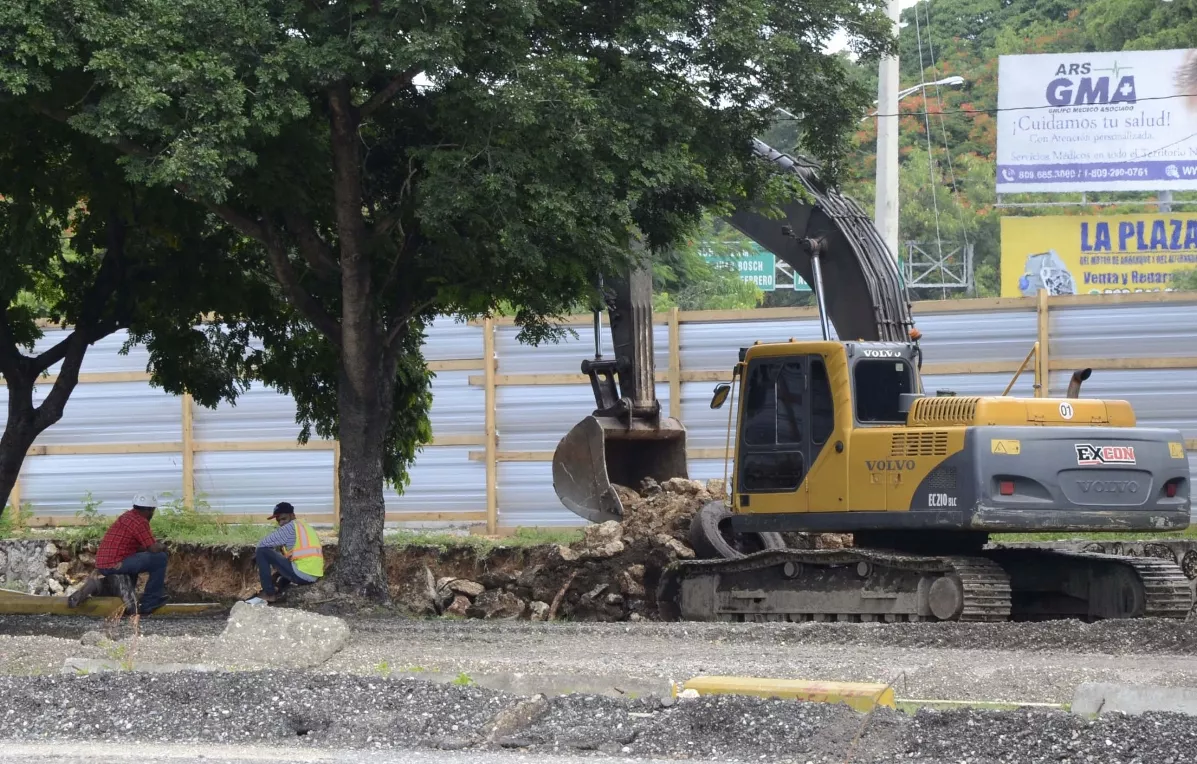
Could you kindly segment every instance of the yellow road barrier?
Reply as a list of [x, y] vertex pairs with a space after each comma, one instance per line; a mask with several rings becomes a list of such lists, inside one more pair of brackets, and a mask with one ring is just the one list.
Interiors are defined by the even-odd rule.
[[883, 684], [825, 681], [817, 681], [725, 676], [700, 676], [689, 680], [681, 685], [674, 684], [672, 692], [675, 698], [690, 690], [700, 695], [728, 694], [799, 700], [834, 704], [843, 703], [858, 711], [866, 712], [877, 706], [895, 707], [895, 697], [892, 687]]
[[[123, 601], [118, 597], [91, 597], [75, 608], [70, 608], [66, 596], [33, 595], [5, 590], [0, 590], [0, 614], [13, 615], [76, 615], [106, 618], [114, 615], [123, 608]], [[219, 603], [168, 603], [146, 617], [195, 615], [211, 613], [222, 608]]]

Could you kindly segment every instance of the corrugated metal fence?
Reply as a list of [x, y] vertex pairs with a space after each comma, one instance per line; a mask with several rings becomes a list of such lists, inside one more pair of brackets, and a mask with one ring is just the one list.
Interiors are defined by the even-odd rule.
[[[107, 513], [123, 511], [135, 491], [152, 490], [193, 501], [197, 496], [224, 514], [263, 517], [277, 500], [288, 500], [319, 521], [332, 522], [339, 510], [335, 488], [336, 443], [318, 441], [299, 448], [293, 401], [265, 387], [255, 387], [232, 405], [209, 410], [149, 387], [144, 348], [119, 355], [125, 336], [114, 334], [89, 350], [80, 380], [62, 421], [42, 435], [25, 462], [16, 499], [32, 506], [37, 524], [69, 523], [89, 491]], [[441, 318], [430, 330], [425, 351], [435, 373], [432, 419], [435, 442], [420, 454], [404, 496], [387, 491], [388, 520], [413, 524], [475, 524], [493, 531], [523, 526], [568, 526], [582, 521], [559, 504], [551, 485], [550, 458], [559, 438], [594, 407], [591, 392], [578, 364], [594, 352], [588, 316], [571, 321], [579, 338], [535, 348], [520, 344], [509, 320], [469, 324]], [[1036, 342], [1045, 349], [1034, 362], [1047, 364], [1050, 395], [1062, 395], [1072, 369], [1093, 367], [1086, 395], [1129, 399], [1142, 424], [1181, 428], [1193, 455], [1197, 447], [1197, 294], [1158, 293], [1138, 295], [926, 302], [915, 305], [916, 325], [923, 334], [925, 390], [950, 389], [960, 394], [1000, 394]], [[728, 379], [739, 349], [756, 341], [819, 338], [817, 315], [810, 309], [769, 309], [737, 312], [673, 312], [655, 317], [657, 392], [663, 406], [687, 426], [692, 478], [723, 477], [727, 413], [707, 406], [715, 382]], [[1012, 392], [1033, 396], [1033, 369], [1028, 367]], [[60, 330], [47, 330], [46, 346], [60, 338]], [[604, 332], [604, 354], [610, 354], [610, 337]]]

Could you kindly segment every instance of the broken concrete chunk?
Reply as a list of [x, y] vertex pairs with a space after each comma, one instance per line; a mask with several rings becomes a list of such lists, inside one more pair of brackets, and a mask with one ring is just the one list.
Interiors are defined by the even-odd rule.
[[289, 608], [255, 605], [239, 602], [232, 608], [225, 630], [206, 651], [202, 661], [208, 664], [227, 667], [309, 668], [322, 664], [344, 647], [349, 638], [349, 627], [343, 619]]
[[534, 621], [542, 621], [546, 620], [550, 606], [545, 602], [537, 600], [529, 603], [530, 619]]
[[467, 611], [468, 617], [486, 619], [511, 619], [518, 618], [524, 611], [526, 607], [525, 602], [513, 594], [502, 590], [487, 590], [477, 597]]
[[486, 589], [482, 584], [465, 579], [456, 578], [451, 580], [448, 585], [449, 589], [458, 594], [461, 594], [472, 598], [481, 595]]

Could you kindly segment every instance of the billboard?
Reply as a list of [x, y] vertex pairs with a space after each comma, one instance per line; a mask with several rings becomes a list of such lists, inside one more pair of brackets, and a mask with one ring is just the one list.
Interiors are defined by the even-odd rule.
[[996, 193], [1106, 191], [1151, 191], [1197, 189], [1197, 49], [999, 56]]
[[1197, 269], [1197, 212], [1125, 215], [1008, 217], [1001, 218], [1001, 297], [1034, 296], [1042, 287], [1052, 294], [1106, 294], [1161, 291], [1170, 291], [1172, 278], [1179, 272]]

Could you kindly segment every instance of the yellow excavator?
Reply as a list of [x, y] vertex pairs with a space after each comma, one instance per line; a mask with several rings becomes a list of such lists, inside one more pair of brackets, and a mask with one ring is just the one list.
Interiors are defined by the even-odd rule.
[[[920, 372], [922, 353], [895, 262], [859, 205], [819, 182], [816, 165], [753, 141], [757, 156], [796, 176], [812, 201], [791, 202], [780, 220], [744, 201], [728, 219], [732, 225], [792, 266], [812, 286], [818, 303], [822, 340], [757, 343], [741, 349], [729, 383], [717, 385], [710, 407], [722, 408], [738, 389], [729, 498], [705, 505], [692, 520], [691, 539], [699, 558], [675, 562], [664, 571], [656, 593], [659, 612], [666, 619], [750, 621], [991, 621], [1075, 618], [1186, 617], [1194, 604], [1190, 583], [1175, 561], [1044, 548], [989, 547], [990, 533], [1062, 532], [1171, 532], [1189, 526], [1191, 478], [1182, 435], [1177, 430], [1140, 427], [1128, 402], [1079, 398], [1088, 369], [1074, 375], [1066, 398], [1022, 398], [1005, 395], [960, 397], [948, 391], [924, 392]], [[684, 426], [662, 416], [652, 391], [651, 281], [645, 294], [646, 271], [633, 271], [610, 303], [616, 358], [602, 362], [596, 335], [596, 362], [584, 363], [600, 407], [563, 439], [553, 459], [554, 485], [565, 506], [593, 522], [619, 518], [623, 510], [614, 484], [636, 488], [642, 478], [686, 477]], [[853, 533], [853, 546], [842, 549], [790, 549], [783, 533]], [[617, 397], [614, 376], [626, 394]]]

